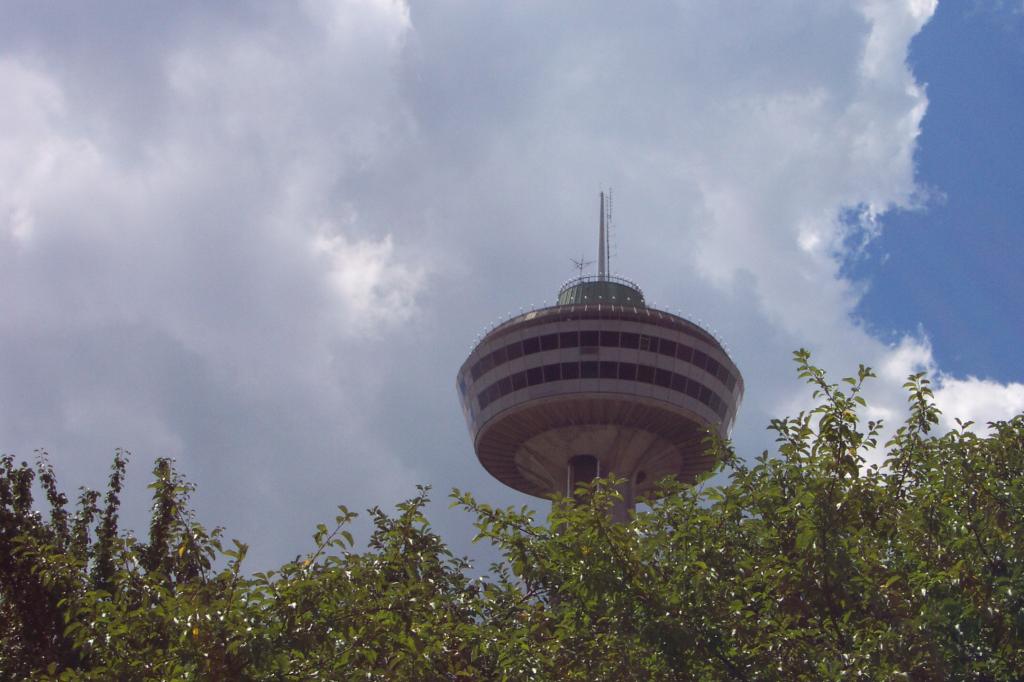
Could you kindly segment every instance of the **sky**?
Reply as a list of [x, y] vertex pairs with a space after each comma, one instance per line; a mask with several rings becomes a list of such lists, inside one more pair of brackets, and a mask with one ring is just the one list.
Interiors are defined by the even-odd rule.
[[0, 394], [0, 451], [29, 460], [46, 448], [66, 489], [103, 486], [115, 447], [132, 451], [123, 525], [145, 530], [149, 471], [155, 457], [170, 457], [197, 489], [192, 498], [200, 520], [252, 545], [251, 568], [268, 568], [309, 549], [312, 530], [341, 504], [357, 510], [410, 498], [417, 484], [433, 485], [432, 521], [458, 553], [473, 553], [471, 520], [444, 499], [454, 486], [494, 504], [546, 504], [502, 487], [476, 463], [454, 389], [455, 374], [482, 330], [519, 310], [552, 301], [580, 255], [595, 256], [599, 190], [615, 188], [612, 270], [641, 284], [649, 302], [703, 323], [725, 340], [746, 381], [746, 395], [731, 437], [745, 457], [773, 447], [767, 421], [813, 405], [792, 367], [791, 351], [805, 346], [838, 380], [864, 363], [876, 368], [867, 416], [895, 426], [906, 414], [902, 384], [910, 372], [927, 372], [945, 416], [987, 422], [1024, 412], [1020, 259], [1024, 251], [1024, 5], [1006, 0], [788, 0], [768, 3], [653, 0], [645, 3], [350, 0], [284, 3], [19, 2], [0, 0]]

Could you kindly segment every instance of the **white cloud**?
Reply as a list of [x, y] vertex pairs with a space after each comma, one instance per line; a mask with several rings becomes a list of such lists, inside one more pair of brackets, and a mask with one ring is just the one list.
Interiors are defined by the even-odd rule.
[[[315, 227], [358, 209], [359, 196], [337, 197], [333, 187], [369, 172], [408, 131], [408, 123], [395, 84], [407, 18], [401, 6], [385, 3], [328, 10], [375, 31], [368, 36], [317, 17], [291, 17], [296, 37], [231, 27], [222, 33], [179, 31], [160, 59], [162, 80], [147, 81], [148, 97], [163, 103], [150, 122], [117, 130], [122, 111], [108, 109], [104, 73], [86, 69], [82, 76], [97, 80], [88, 100], [63, 68], [48, 69], [46, 60], [0, 58], [0, 258], [6, 285], [0, 303], [1, 447], [27, 457], [35, 446], [47, 447], [72, 480], [99, 486], [112, 448], [123, 445], [142, 456], [134, 475], [144, 480], [147, 460], [160, 455], [177, 456], [182, 469], [210, 490], [199, 498], [241, 537], [255, 535], [256, 506], [280, 517], [268, 540], [292, 545], [341, 499], [330, 499], [337, 480], [352, 476], [362, 481], [345, 494], [357, 507], [396, 499], [411, 490], [415, 476], [370, 428], [367, 416], [379, 402], [381, 373], [338, 368], [368, 352], [348, 332], [371, 335], [413, 316], [427, 267], [400, 261], [399, 239], [374, 235], [373, 225], [354, 219], [327, 237]], [[294, 511], [294, 498], [309, 493], [321, 503]], [[58, 45], [46, 44], [53, 62], [62, 63]], [[216, 501], [225, 494], [235, 503], [226, 509]], [[300, 467], [290, 461], [292, 451], [302, 452]]]
[[987, 431], [985, 425], [990, 422], [1010, 419], [1017, 415], [1024, 413], [1024, 384], [1015, 382], [1005, 384], [991, 380], [977, 378], [972, 376], [961, 379], [942, 374], [940, 378], [939, 385], [935, 392], [936, 401], [943, 413], [943, 424], [945, 428], [956, 428], [953, 418], [958, 418], [962, 421], [975, 421], [974, 431]]
[[377, 241], [367, 240], [353, 242], [340, 235], [318, 234], [312, 242], [314, 252], [325, 261], [330, 273], [330, 280], [346, 312], [345, 319], [352, 329], [361, 330], [372, 329], [382, 324], [393, 325], [407, 320], [415, 311], [417, 294], [422, 285], [423, 271], [419, 265], [411, 266], [397, 262], [394, 256], [393, 240], [390, 234]]
[[67, 123], [65, 102], [59, 87], [43, 73], [26, 67], [11, 58], [0, 58], [0, 86], [5, 94], [5, 104], [0, 110], [0, 234], [5, 233], [17, 246], [26, 247], [35, 233], [37, 203], [48, 193], [73, 186], [81, 176], [95, 172], [99, 162], [97, 151], [88, 141], [54, 131]]
[[935, 372], [935, 364], [933, 359], [931, 346], [927, 338], [903, 337], [899, 343], [889, 349], [877, 370], [877, 374], [883, 381], [893, 383], [906, 381], [908, 376], [922, 372], [932, 376]]
[[886, 210], [919, 202], [912, 158], [928, 98], [906, 66], [907, 44], [934, 12], [934, 2], [649, 3], [598, 8], [530, 2], [495, 5], [380, 2], [192, 7], [160, 17], [145, 9], [125, 10], [116, 29], [101, 16], [80, 16], [69, 40], [42, 14], [0, 26], [0, 97], [0, 257], [6, 290], [0, 301], [0, 447], [21, 453], [45, 444], [84, 478], [119, 444], [149, 456], [176, 454], [185, 473], [199, 481], [211, 517], [245, 539], [271, 534], [270, 561], [299, 547], [305, 530], [339, 504], [385, 503], [411, 491], [413, 480], [477, 489], [498, 501], [517, 499], [476, 468], [451, 386], [474, 332], [529, 301], [549, 300], [575, 257], [592, 246], [598, 188], [616, 186], [615, 268], [645, 286], [649, 299], [711, 321], [730, 342], [748, 387], [735, 438], [744, 452], [761, 451], [767, 419], [806, 406], [807, 391], [797, 384], [786, 358], [801, 345], [838, 376], [865, 362], [880, 370], [870, 396], [875, 414], [896, 422], [905, 409], [904, 376], [920, 367], [941, 379], [940, 404], [972, 415], [1020, 404], [1016, 387], [942, 375], [923, 331], [890, 347], [851, 317], [865, 284], [843, 277], [843, 262], [883, 229]]

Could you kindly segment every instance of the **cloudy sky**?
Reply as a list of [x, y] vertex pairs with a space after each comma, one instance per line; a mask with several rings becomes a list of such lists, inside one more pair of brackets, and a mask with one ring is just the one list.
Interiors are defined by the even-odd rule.
[[638, 281], [654, 304], [703, 321], [726, 340], [747, 382], [746, 398], [733, 434], [740, 452], [752, 455], [771, 445], [767, 421], [810, 405], [792, 370], [790, 351], [805, 345], [837, 377], [870, 363], [880, 375], [871, 388], [872, 414], [897, 422], [905, 412], [900, 385], [910, 371], [929, 371], [946, 415], [988, 421], [1024, 411], [1020, 259], [1024, 251], [1024, 7], [1017, 1], [850, 0], [585, 2], [361, 1], [217, 3], [0, 1], [0, 450], [31, 460], [35, 448], [47, 448], [66, 487], [102, 486], [114, 447], [132, 450], [126, 524], [144, 529], [148, 471], [155, 456], [171, 456], [199, 489], [194, 499], [202, 520], [253, 544], [254, 567], [280, 563], [308, 547], [308, 533], [340, 504], [388, 506], [428, 482], [437, 491], [436, 522], [459, 552], [470, 551], [468, 519], [442, 502], [452, 485], [499, 504], [533, 502], [489, 479], [475, 460], [454, 391], [455, 372], [483, 328], [521, 308], [551, 300], [581, 254], [594, 256], [598, 191], [611, 185], [615, 193], [614, 271]]

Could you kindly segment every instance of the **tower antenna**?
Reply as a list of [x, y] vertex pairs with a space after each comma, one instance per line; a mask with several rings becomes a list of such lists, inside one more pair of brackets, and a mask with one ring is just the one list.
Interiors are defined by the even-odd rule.
[[603, 281], [606, 277], [606, 246], [607, 242], [606, 233], [606, 213], [605, 194], [602, 190], [600, 194], [600, 215], [599, 238], [598, 269], [598, 279]]
[[610, 186], [607, 193], [607, 199], [605, 211], [605, 267], [607, 275], [611, 275], [610, 263], [612, 254], [611, 249], [611, 234], [613, 225], [612, 220], [612, 210], [613, 204], [612, 193], [612, 189]]

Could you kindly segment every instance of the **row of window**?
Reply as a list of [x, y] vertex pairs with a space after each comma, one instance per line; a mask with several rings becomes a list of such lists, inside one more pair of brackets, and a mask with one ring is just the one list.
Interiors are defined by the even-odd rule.
[[481, 411], [494, 401], [512, 392], [543, 383], [579, 379], [618, 379], [652, 384], [691, 396], [708, 406], [724, 420], [728, 405], [709, 388], [693, 379], [664, 369], [624, 362], [600, 361], [583, 361], [581, 362], [558, 363], [530, 368], [496, 381], [478, 394], [477, 399]]
[[559, 321], [605, 320], [626, 321], [634, 321], [670, 329], [693, 337], [715, 346], [720, 345], [713, 337], [699, 327], [673, 314], [653, 308], [600, 303], [598, 304], [578, 304], [558, 305], [529, 312], [512, 318], [501, 325], [497, 329], [508, 326], [519, 329]]
[[717, 377], [732, 392], [736, 383], [736, 377], [721, 364], [700, 350], [671, 340], [637, 333], [599, 330], [553, 333], [514, 342], [485, 355], [472, 366], [470, 371], [474, 381], [491, 369], [522, 356], [560, 348], [617, 347], [655, 352], [690, 363]]

